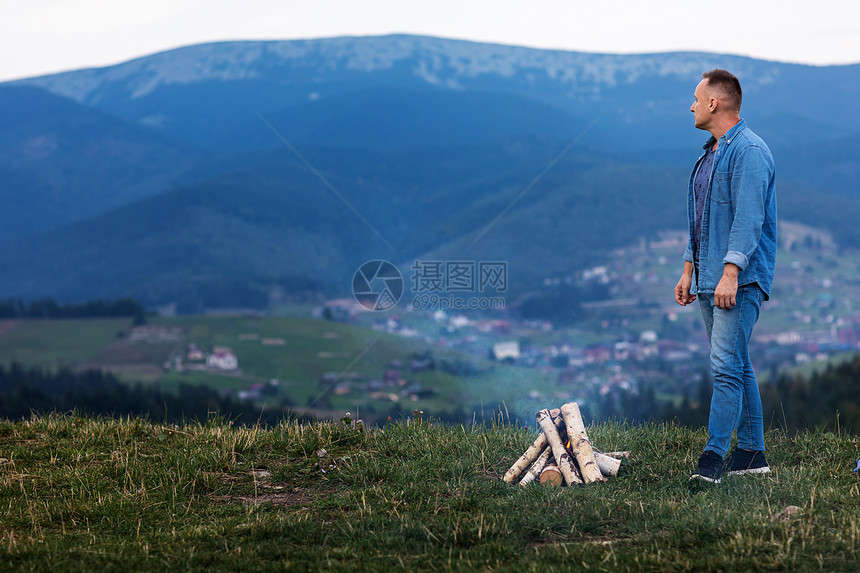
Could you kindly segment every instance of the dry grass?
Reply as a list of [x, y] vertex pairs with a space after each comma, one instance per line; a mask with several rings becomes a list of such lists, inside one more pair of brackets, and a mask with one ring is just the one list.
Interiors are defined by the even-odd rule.
[[[592, 440], [604, 449], [632, 449], [634, 458], [619, 477], [606, 483], [574, 488], [511, 487], [498, 479], [533, 437], [528, 431], [504, 425], [445, 427], [416, 418], [371, 431], [341, 423], [299, 424], [287, 421], [271, 429], [236, 427], [220, 419], [205, 424], [161, 425], [138, 419], [115, 420], [53, 415], [0, 424], [0, 561], [11, 570], [284, 570], [378, 570], [391, 568], [413, 570], [603, 570], [636, 571], [854, 570], [858, 551], [860, 482], [850, 474], [860, 450], [855, 437], [812, 432], [789, 436], [773, 431], [768, 437], [772, 474], [729, 478], [718, 486], [691, 491], [687, 478], [705, 441], [705, 434], [668, 425], [632, 427], [608, 423], [590, 429]], [[779, 516], [789, 504], [801, 508], [793, 515]]]

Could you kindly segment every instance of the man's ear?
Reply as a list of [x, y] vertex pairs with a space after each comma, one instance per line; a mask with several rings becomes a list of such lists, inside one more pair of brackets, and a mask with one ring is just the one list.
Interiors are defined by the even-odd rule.
[[709, 99], [708, 109], [712, 112], [716, 111], [716, 110], [718, 106], [718, 99], [713, 97]]

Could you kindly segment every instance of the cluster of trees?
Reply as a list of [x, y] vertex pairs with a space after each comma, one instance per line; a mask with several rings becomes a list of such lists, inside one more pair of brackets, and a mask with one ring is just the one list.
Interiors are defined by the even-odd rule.
[[829, 367], [822, 372], [816, 372], [808, 378], [784, 375], [779, 377], [774, 384], [762, 387], [762, 397], [765, 420], [773, 419], [790, 428], [815, 427], [820, 426], [830, 430], [842, 429], [854, 434], [860, 434], [860, 355], [853, 360]]
[[182, 384], [176, 393], [164, 392], [151, 386], [125, 384], [109, 373], [94, 369], [78, 372], [68, 369], [61, 369], [55, 372], [34, 368], [25, 368], [15, 362], [6, 367], [0, 364], [0, 418], [13, 419], [27, 418], [34, 413], [67, 412], [74, 411], [81, 415], [134, 416], [146, 417], [155, 422], [175, 423], [190, 419], [204, 421], [214, 413], [242, 424], [255, 424], [274, 425], [288, 415], [285, 411], [262, 410], [258, 407], [218, 393], [208, 387]]
[[0, 319], [9, 318], [55, 319], [72, 318], [119, 317], [134, 317], [135, 325], [145, 324], [146, 311], [139, 302], [132, 298], [125, 298], [109, 301], [99, 299], [80, 303], [72, 303], [60, 304], [51, 298], [38, 299], [25, 303], [21, 298], [15, 299], [0, 300]]
[[[783, 374], [771, 383], [760, 385], [765, 427], [778, 427], [790, 431], [819, 427], [829, 430], [841, 430], [860, 435], [860, 355], [854, 359], [808, 376]], [[647, 384], [631, 391], [613, 391], [603, 395], [596, 394], [588, 401], [601, 417], [611, 417], [636, 421], [652, 420], [659, 421], [673, 420], [682, 425], [696, 427], [707, 426], [713, 384], [707, 373], [698, 384], [677, 404], [657, 401], [653, 387]]]
[[[87, 415], [143, 416], [155, 421], [176, 422], [186, 419], [205, 420], [214, 413], [247, 424], [274, 424], [292, 413], [285, 410], [265, 410], [202, 386], [181, 384], [177, 392], [164, 392], [151, 386], [122, 383], [112, 374], [99, 370], [75, 371], [68, 369], [52, 371], [24, 367], [14, 362], [7, 367], [0, 365], [0, 418], [24, 419], [34, 412], [73, 411]], [[860, 356], [852, 360], [808, 377], [782, 375], [774, 383], [761, 386], [765, 424], [791, 431], [817, 427], [860, 434]], [[678, 403], [668, 403], [657, 399], [654, 387], [648, 384], [629, 390], [614, 389], [604, 394], [595, 391], [582, 407], [585, 419], [617, 418], [632, 421], [673, 421], [689, 427], [706, 427], [712, 389], [709, 376], [702, 376], [702, 382]], [[454, 414], [433, 417], [450, 423], [463, 423], [475, 419], [476, 413], [463, 410], [462, 405]], [[507, 409], [501, 404], [485, 404], [480, 409], [479, 422]], [[395, 419], [409, 412], [394, 404], [389, 412], [367, 413], [383, 422], [387, 415]], [[531, 424], [534, 420], [520, 419], [522, 424]]]

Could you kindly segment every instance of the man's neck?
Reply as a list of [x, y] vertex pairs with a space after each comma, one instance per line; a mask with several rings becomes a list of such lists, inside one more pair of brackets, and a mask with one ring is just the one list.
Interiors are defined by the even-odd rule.
[[720, 138], [738, 123], [740, 120], [739, 116], [731, 116], [715, 122], [713, 126], [708, 130], [716, 141], [712, 149], [717, 149]]

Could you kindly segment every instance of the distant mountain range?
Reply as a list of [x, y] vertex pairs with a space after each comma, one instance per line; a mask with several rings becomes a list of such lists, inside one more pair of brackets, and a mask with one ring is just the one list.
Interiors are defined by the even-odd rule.
[[830, 229], [844, 246], [860, 246], [860, 164], [852, 155], [860, 136], [860, 108], [848, 104], [860, 87], [860, 66], [811, 67], [705, 53], [602, 55], [552, 51], [411, 36], [392, 36], [273, 42], [229, 42], [181, 48], [105, 68], [82, 70], [0, 84], [0, 296], [85, 298], [133, 295], [150, 305], [177, 302], [188, 310], [240, 304], [263, 305], [271, 293], [348, 295], [352, 274], [363, 261], [381, 257], [407, 268], [414, 259], [508, 260], [514, 292], [535, 288], [548, 276], [560, 276], [600, 261], [607, 250], [669, 228], [683, 228], [686, 179], [707, 135], [692, 128], [691, 95], [702, 71], [722, 66], [738, 74], [745, 89], [744, 118], [770, 145], [778, 161], [780, 216]]

